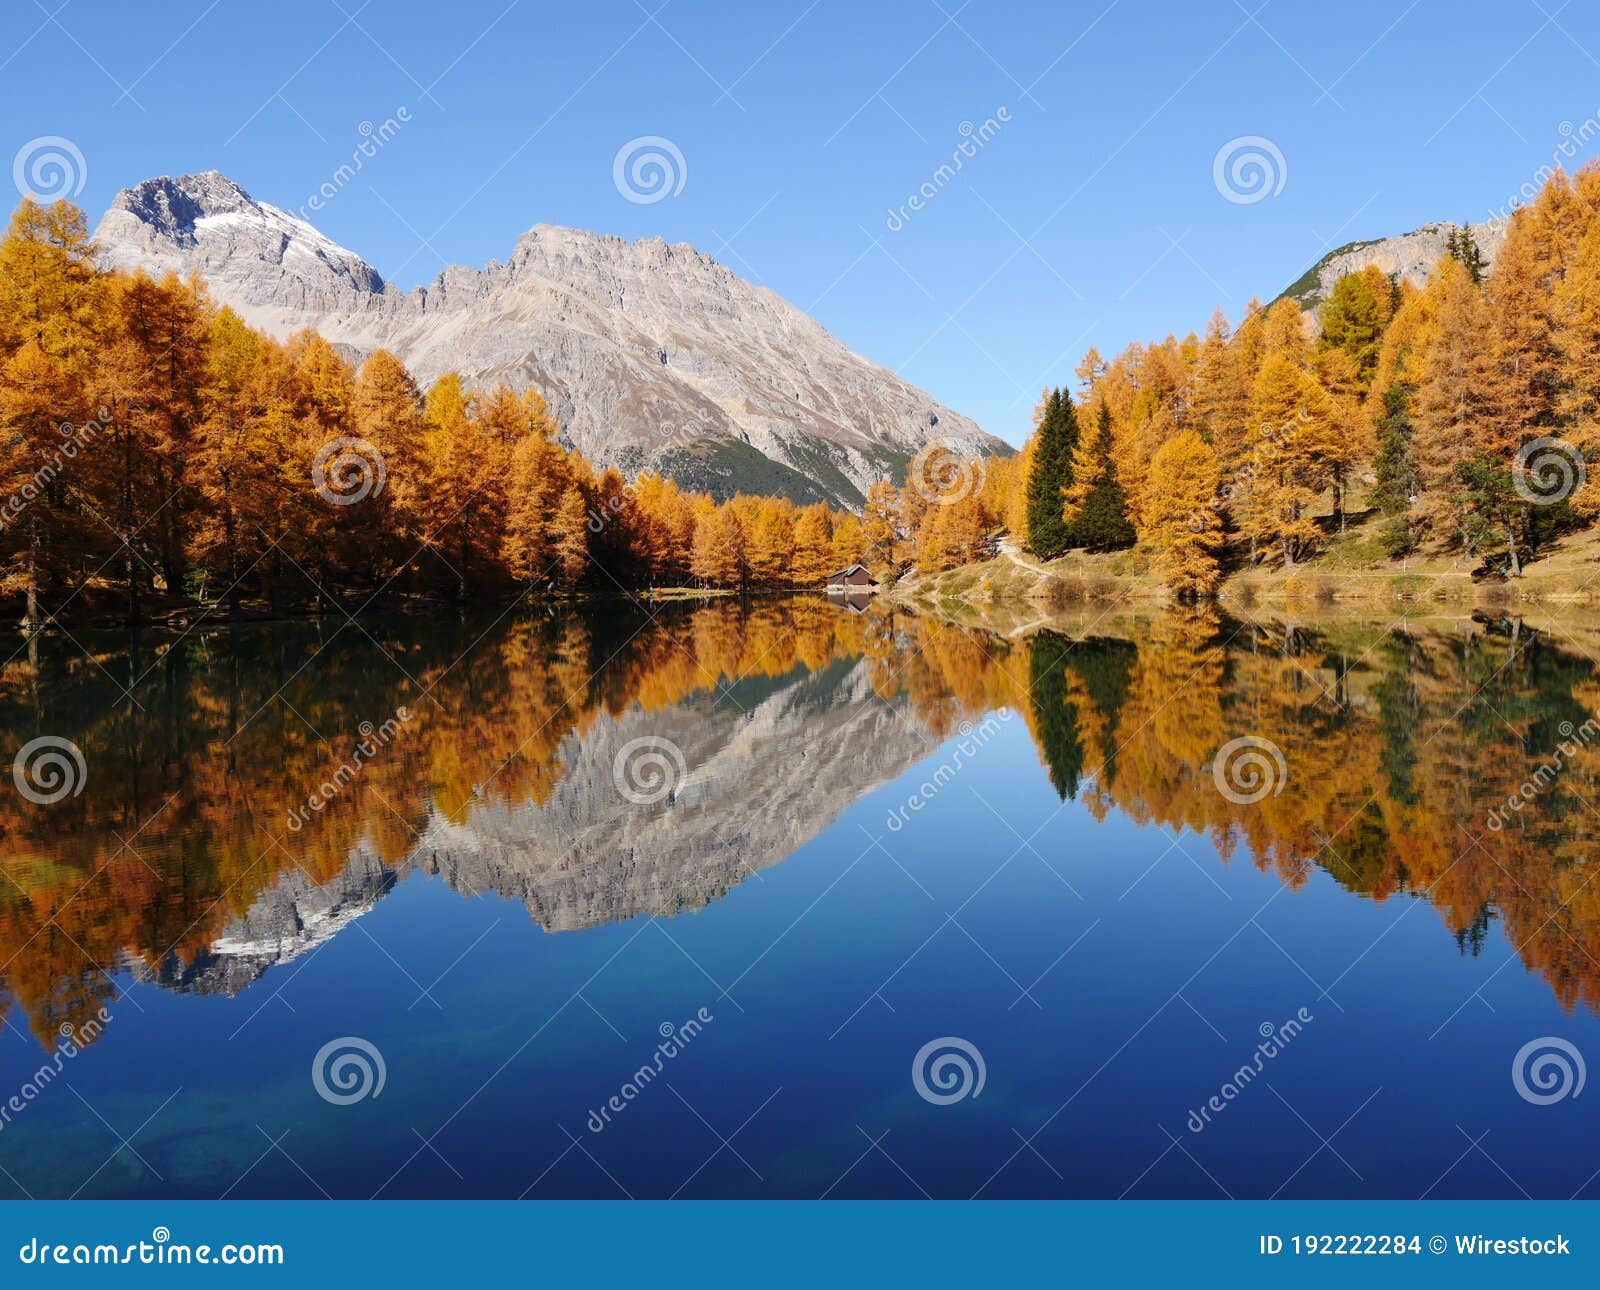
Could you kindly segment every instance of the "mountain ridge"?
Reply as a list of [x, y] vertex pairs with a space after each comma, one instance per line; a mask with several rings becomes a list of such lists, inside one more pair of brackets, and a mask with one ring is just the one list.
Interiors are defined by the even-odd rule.
[[[1349, 242], [1327, 252], [1278, 296], [1292, 298], [1305, 309], [1315, 310], [1327, 297], [1340, 276], [1375, 265], [1384, 272], [1421, 285], [1441, 256], [1447, 253], [1448, 236], [1462, 226], [1446, 221], [1434, 221], [1402, 234]], [[1497, 217], [1466, 225], [1489, 267], [1503, 242], [1510, 217]]]
[[968, 455], [1008, 454], [1010, 447], [890, 371], [855, 353], [802, 311], [686, 243], [622, 237], [539, 223], [519, 236], [508, 259], [445, 267], [429, 284], [401, 291], [358, 255], [289, 212], [257, 199], [218, 171], [151, 178], [118, 193], [95, 230], [103, 264], [124, 270], [200, 272], [214, 296], [275, 337], [311, 326], [355, 359], [380, 347], [392, 350], [423, 384], [452, 369], [479, 388], [501, 381], [544, 393], [567, 443], [601, 465], [615, 465], [630, 474], [651, 467], [720, 497], [742, 490], [783, 492], [798, 501], [858, 502], [873, 479], [899, 474], [918, 449], [937, 438]]

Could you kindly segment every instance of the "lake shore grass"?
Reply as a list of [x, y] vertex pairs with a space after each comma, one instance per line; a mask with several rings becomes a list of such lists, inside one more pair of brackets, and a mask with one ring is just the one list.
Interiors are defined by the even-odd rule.
[[[1230, 613], [1247, 614], [1255, 610], [1351, 614], [1375, 619], [1514, 615], [1600, 608], [1600, 532], [1585, 531], [1565, 536], [1537, 555], [1516, 579], [1484, 572], [1479, 561], [1428, 552], [1393, 561], [1383, 553], [1373, 525], [1357, 523], [1331, 537], [1316, 559], [1287, 567], [1277, 564], [1246, 565], [1238, 551], [1218, 590], [1216, 604]], [[1078, 606], [1154, 609], [1171, 602], [1156, 568], [1156, 551], [1144, 546], [1103, 554], [1076, 552], [1041, 562], [1006, 539], [991, 559], [931, 574], [910, 573], [887, 589], [892, 599], [923, 608], [956, 605], [1002, 615], [1007, 621]]]

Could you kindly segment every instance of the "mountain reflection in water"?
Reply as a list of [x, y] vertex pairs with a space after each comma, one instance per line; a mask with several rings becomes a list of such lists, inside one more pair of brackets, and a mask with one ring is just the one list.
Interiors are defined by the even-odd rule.
[[[0, 669], [0, 721], [9, 751], [46, 732], [77, 744], [88, 770], [81, 792], [48, 806], [0, 793], [0, 1010], [47, 1046], [116, 997], [120, 973], [182, 991], [235, 993], [350, 926], [413, 870], [441, 877], [465, 896], [491, 891], [520, 902], [551, 932], [703, 907], [795, 851], [851, 805], [996, 709], [1022, 715], [1054, 793], [1107, 814], [1209, 836], [1222, 858], [1242, 857], [1294, 889], [1321, 867], [1354, 897], [1426, 899], [1442, 919], [1441, 952], [1477, 952], [1494, 922], [1565, 1007], [1597, 1005], [1600, 889], [1590, 883], [1600, 755], [1592, 745], [1600, 679], [1592, 663], [1533, 634], [1470, 623], [1434, 633], [1364, 630], [1292, 631], [1199, 613], [1173, 614], [1079, 639], [1047, 633], [1016, 641], [871, 604], [864, 612], [797, 598], [664, 607], [652, 617], [625, 605], [491, 623], [374, 622], [213, 630], [173, 640], [39, 639]], [[1215, 756], [1240, 736], [1270, 742], [1282, 765], [1259, 801], [1221, 791]], [[627, 791], [618, 767], [640, 740], [668, 748], [668, 791]]]

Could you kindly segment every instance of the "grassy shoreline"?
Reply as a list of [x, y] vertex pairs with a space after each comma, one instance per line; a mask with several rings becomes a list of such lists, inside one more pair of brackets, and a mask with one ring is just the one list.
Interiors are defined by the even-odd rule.
[[[1519, 579], [1474, 577], [1475, 562], [1427, 555], [1392, 561], [1371, 546], [1371, 537], [1354, 528], [1336, 538], [1318, 559], [1290, 567], [1238, 567], [1226, 575], [1215, 599], [1219, 607], [1234, 614], [1256, 610], [1317, 612], [1355, 610], [1374, 616], [1414, 618], [1436, 612], [1455, 617], [1479, 614], [1520, 616], [1529, 611], [1600, 607], [1600, 532], [1584, 531], [1563, 538], [1528, 565]], [[994, 558], [933, 574], [904, 577], [887, 589], [890, 597], [912, 606], [963, 605], [1012, 617], [1075, 606], [1156, 608], [1172, 602], [1155, 569], [1155, 552], [1144, 547], [1098, 555], [1075, 551], [1053, 561], [1040, 561], [1005, 542]]]

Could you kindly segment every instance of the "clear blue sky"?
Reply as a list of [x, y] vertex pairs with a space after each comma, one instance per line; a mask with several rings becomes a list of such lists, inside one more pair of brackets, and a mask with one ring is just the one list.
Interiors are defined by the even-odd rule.
[[[40, 135], [70, 138], [86, 161], [80, 201], [96, 219], [115, 190], [154, 174], [218, 167], [263, 200], [296, 209], [360, 143], [360, 127], [407, 110], [412, 120], [313, 218], [402, 287], [429, 280], [446, 263], [505, 257], [519, 232], [539, 221], [692, 243], [808, 310], [845, 341], [1015, 443], [1041, 384], [1066, 382], [1081, 351], [1200, 327], [1219, 302], [1234, 316], [1252, 292], [1271, 297], [1333, 244], [1405, 230], [1434, 218], [1481, 219], [1502, 203], [1600, 110], [1600, 11], [1583, 0], [1311, 4], [1288, 0], [965, 4], [958, 0], [788, 0], [754, 3], [356, 0], [8, 0], [0, 48], [0, 109], [7, 157]], [[626, 201], [612, 179], [617, 149], [641, 135], [669, 138], [685, 160], [682, 190], [654, 203]], [[1213, 179], [1218, 149], [1246, 135], [1267, 138], [1283, 157], [1281, 189], [1255, 202], [1226, 201]], [[999, 127], [898, 231], [888, 219], [987, 118]]]

